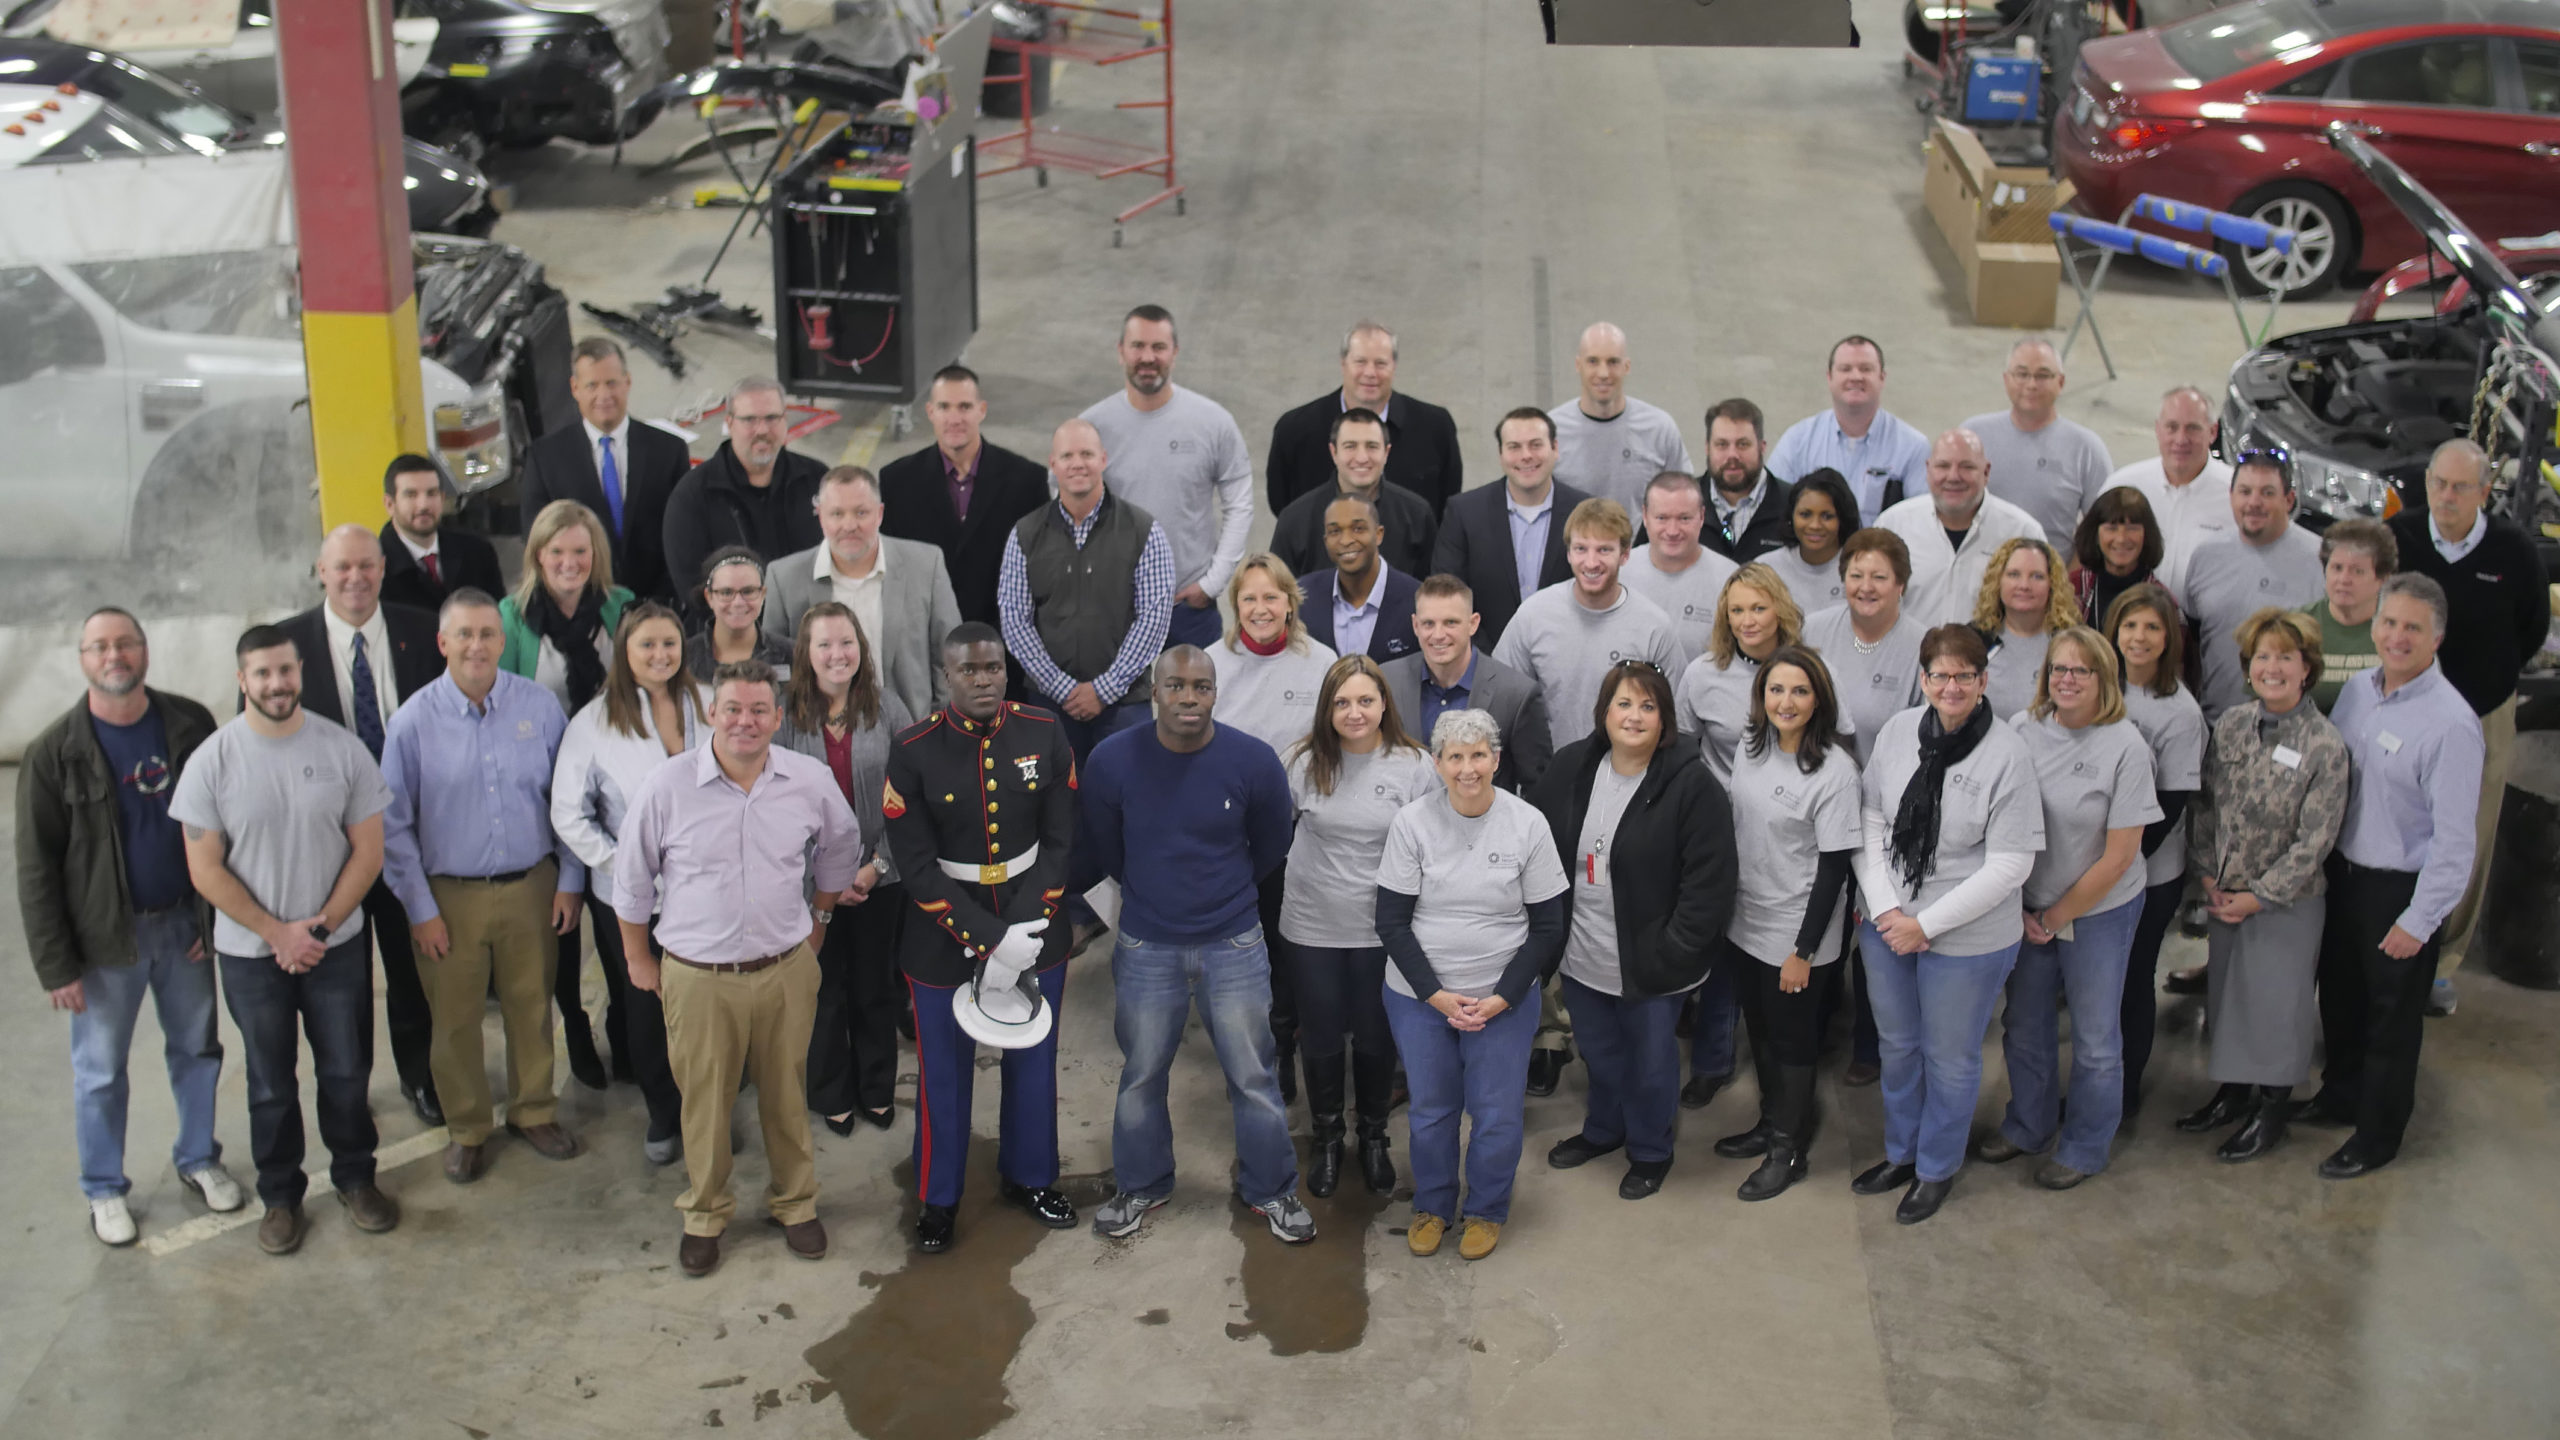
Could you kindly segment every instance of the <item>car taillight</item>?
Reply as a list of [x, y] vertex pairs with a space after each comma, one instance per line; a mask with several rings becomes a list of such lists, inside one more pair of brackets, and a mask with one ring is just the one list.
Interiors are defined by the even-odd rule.
[[2191, 120], [2170, 120], [2134, 117], [2118, 118], [2104, 131], [2112, 144], [2119, 150], [2130, 152], [2149, 148], [2179, 133], [2197, 128], [2202, 122]]

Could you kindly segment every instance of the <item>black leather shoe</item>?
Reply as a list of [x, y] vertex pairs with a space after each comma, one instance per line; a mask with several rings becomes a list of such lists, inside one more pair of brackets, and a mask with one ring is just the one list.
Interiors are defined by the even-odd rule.
[[2175, 1121], [2174, 1128], [2183, 1133], [2203, 1133], [2222, 1128], [2246, 1117], [2254, 1107], [2255, 1097], [2249, 1086], [2224, 1084], [2205, 1106]]
[[1374, 1126], [1363, 1121], [1358, 1135], [1358, 1160], [1364, 1185], [1373, 1195], [1386, 1196], [1393, 1192], [1397, 1179], [1397, 1172], [1392, 1159], [1391, 1147], [1383, 1121]]
[[856, 1113], [850, 1112], [842, 1117], [828, 1116], [822, 1117], [825, 1128], [837, 1137], [850, 1137], [855, 1127]]
[[400, 1086], [400, 1093], [423, 1123], [431, 1127], [441, 1127], [446, 1122], [438, 1098], [431, 1084], [414, 1086], [405, 1083]]
[[1897, 1223], [1907, 1225], [1920, 1223], [1932, 1217], [1939, 1210], [1952, 1188], [1952, 1179], [1933, 1182], [1915, 1180], [1898, 1205], [1895, 1216]]
[[896, 1117], [895, 1105], [891, 1105], [875, 1110], [856, 1109], [855, 1118], [860, 1121], [880, 1130], [889, 1130], [894, 1126]]
[[1557, 1143], [1549, 1152], [1547, 1162], [1551, 1168], [1560, 1169], [1576, 1168], [1592, 1160], [1622, 1148], [1622, 1144], [1598, 1145], [1577, 1133]]
[[1807, 1173], [1808, 1162], [1803, 1150], [1782, 1136], [1773, 1135], [1761, 1165], [1743, 1181], [1737, 1192], [1738, 1198], [1747, 1202], [1764, 1200], [1782, 1193]]
[[919, 1248], [924, 1254], [939, 1254], [947, 1251], [952, 1244], [955, 1232], [955, 1213], [953, 1207], [926, 1205], [919, 1217], [916, 1228]]
[[2276, 1147], [2287, 1134], [2287, 1123], [2283, 1115], [2262, 1108], [2243, 1124], [2217, 1148], [2216, 1159], [2224, 1163], [2241, 1163], [2259, 1158]]
[[2375, 1157], [2354, 1138], [2353, 1137], [2319, 1165], [2319, 1173], [2324, 1178], [2341, 1180], [2359, 1178], [2390, 1163], [2391, 1157]]
[[1871, 1196], [1884, 1194], [1911, 1184], [1916, 1178], [1916, 1167], [1907, 1163], [1898, 1164], [1888, 1160], [1879, 1162], [1853, 1178], [1852, 1187], [1854, 1193]]
[[1669, 1161], [1659, 1162], [1632, 1162], [1617, 1189], [1621, 1199], [1633, 1201], [1650, 1197], [1660, 1190], [1670, 1167]]
[[1076, 1226], [1078, 1219], [1073, 1203], [1057, 1189], [1045, 1187], [1033, 1188], [1002, 1181], [999, 1187], [999, 1199], [1023, 1209], [1042, 1225], [1052, 1229], [1068, 1229]]
[[2325, 1088], [2310, 1099], [2296, 1104], [2288, 1117], [2291, 1121], [2319, 1128], [2349, 1128], [2355, 1124], [2355, 1105], [2341, 1101]]
[[1729, 1077], [1693, 1077], [1683, 1084], [1679, 1097], [1681, 1108], [1694, 1110], [1706, 1108], [1725, 1085]]
[[1767, 1154], [1773, 1127], [1764, 1119], [1745, 1131], [1718, 1139], [1713, 1146], [1714, 1152], [1721, 1157], [1732, 1159], [1751, 1158]]
[[1536, 1050], [1530, 1058], [1525, 1089], [1527, 1094], [1534, 1097], [1548, 1097], [1556, 1093], [1563, 1067], [1570, 1062], [1570, 1052], [1562, 1050]]

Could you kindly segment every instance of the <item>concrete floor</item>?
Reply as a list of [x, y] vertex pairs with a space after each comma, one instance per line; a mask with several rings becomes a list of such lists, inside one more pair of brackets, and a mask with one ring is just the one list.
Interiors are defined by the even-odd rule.
[[[2352, 1186], [2319, 1181], [2317, 1132], [2256, 1166], [2225, 1168], [2167, 1123], [2204, 1093], [2194, 1005], [2167, 1013], [2149, 1110], [2107, 1176], [2064, 1196], [2035, 1190], [2022, 1166], [1968, 1171], [1940, 1218], [1907, 1231], [1845, 1181], [1880, 1153], [1875, 1095], [1825, 1082], [1826, 1125], [1809, 1183], [1764, 1206], [1731, 1199], [1746, 1167], [1706, 1148], [1751, 1118], [1748, 1086], [1686, 1122], [1681, 1158], [1661, 1196], [1635, 1207], [1614, 1198], [1615, 1166], [1551, 1173], [1536, 1158], [1579, 1123], [1583, 1071], [1530, 1110], [1529, 1156], [1503, 1249], [1483, 1265], [1405, 1255], [1402, 1209], [1347, 1191], [1316, 1208], [1326, 1234], [1310, 1251], [1284, 1251], [1227, 1201], [1228, 1123], [1215, 1069], [1196, 1041], [1175, 1079], [1182, 1189], [1136, 1242], [1114, 1245], [990, 1212], [985, 1162], [954, 1254], [913, 1257], [896, 1177], [912, 1131], [818, 1138], [830, 1260], [791, 1262], [748, 1198], [723, 1271], [691, 1283], [672, 1270], [680, 1176], [644, 1164], [637, 1096], [570, 1089], [562, 1113], [592, 1150], [560, 1167], [501, 1144], [492, 1176], [467, 1192], [442, 1183], [383, 1063], [374, 1088], [403, 1229], [364, 1238], [323, 1200], [303, 1254], [271, 1262], [242, 1227], [209, 1233], [164, 1160], [172, 1123], [149, 1020], [137, 1042], [130, 1161], [148, 1247], [109, 1254], [84, 1235], [68, 1119], [64, 1025], [24, 984], [0, 1018], [0, 1196], [12, 1216], [0, 1341], [0, 1438], [346, 1431], [395, 1437], [667, 1435], [771, 1423], [775, 1434], [895, 1437], [1494, 1435], [2524, 1437], [2560, 1429], [2553, 1055], [2560, 999], [2470, 976], [2460, 1016], [2431, 1025], [2416, 1122], [2400, 1164]], [[983, 186], [984, 323], [976, 347], [1002, 443], [1043, 454], [1048, 427], [1118, 383], [1109, 348], [1119, 313], [1153, 299], [1182, 318], [1181, 379], [1230, 405], [1259, 453], [1276, 414], [1328, 388], [1343, 326], [1374, 313], [1403, 333], [1402, 387], [1457, 410], [1473, 474], [1490, 479], [1489, 418], [1571, 394], [1571, 339], [1588, 319], [1616, 319], [1634, 340], [1634, 393], [1673, 409], [1696, 443], [1704, 404], [1745, 392], [1781, 423], [1819, 407], [1826, 342], [1855, 329], [1889, 346], [1889, 406], [1928, 429], [1995, 406], [2007, 334], [1961, 324], [1961, 283], [1919, 206], [1918, 127], [1889, 48], [1833, 55], [1544, 51], [1528, 5], [1192, 2], [1181, 10], [1186, 216], [1144, 216], [1110, 249], [1110, 220], [1138, 183], [1004, 177]], [[524, 199], [499, 234], [543, 257], [574, 298], [624, 305], [700, 272], [729, 216], [659, 205], [716, 175], [611, 173], [603, 155], [561, 146], [496, 162]], [[2118, 382], [2083, 355], [2065, 405], [2132, 459], [2162, 388], [2217, 381], [2239, 350], [2217, 293], [2136, 275], [2106, 302]], [[1106, 969], [1080, 961], [1063, 1014], [1063, 1160], [1084, 1198], [1099, 1192], [1116, 1071]], [[755, 344], [705, 334], [684, 382], [638, 363], [640, 413], [660, 416], [765, 363]], [[901, 453], [860, 409], [805, 446], [817, 455]], [[1062, 81], [1059, 120], [1093, 125], [1107, 82], [1081, 72]], [[222, 1132], [245, 1178], [245, 1109], [236, 1059], [223, 1082]], [[716, 283], [764, 306], [762, 247], [746, 247]], [[1897, 6], [1860, 0], [1866, 35], [1897, 34]], [[18, 964], [15, 920], [0, 914], [0, 971]], [[2291, 324], [2331, 323], [2336, 300], [2296, 308]], [[761, 1147], [750, 1138], [740, 1180], [761, 1184]], [[634, 148], [663, 154], [679, 121]], [[1993, 1047], [1985, 1106], [2004, 1097]]]

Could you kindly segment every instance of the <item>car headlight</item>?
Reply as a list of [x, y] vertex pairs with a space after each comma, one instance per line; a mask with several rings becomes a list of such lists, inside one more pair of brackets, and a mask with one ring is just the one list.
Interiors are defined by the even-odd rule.
[[464, 403], [438, 406], [434, 412], [435, 440], [438, 452], [462, 493], [474, 493], [505, 481], [512, 472], [512, 448], [506, 427], [506, 400], [502, 384], [494, 381], [474, 389]]
[[2396, 511], [2396, 491], [2388, 479], [2372, 472], [2298, 451], [2295, 456], [2297, 495], [2300, 509], [2324, 515], [2333, 520], [2355, 517], [2381, 519]]

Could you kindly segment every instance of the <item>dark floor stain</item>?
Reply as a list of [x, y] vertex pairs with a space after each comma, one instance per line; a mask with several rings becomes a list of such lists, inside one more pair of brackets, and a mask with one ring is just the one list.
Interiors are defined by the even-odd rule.
[[815, 1380], [801, 1382], [800, 1388], [804, 1393], [804, 1400], [813, 1405], [827, 1398], [834, 1393], [835, 1387], [830, 1382]]
[[734, 1375], [725, 1378], [699, 1384], [698, 1389], [707, 1390], [734, 1387], [745, 1383], [747, 1377], [743, 1375]]
[[714, 1325], [715, 1329], [712, 1339], [717, 1340], [725, 1340], [728, 1335], [728, 1329], [725, 1322], [719, 1322]]
[[490, 1433], [459, 1422], [450, 1422], [454, 1424], [473, 1440], [490, 1440]]
[[[1354, 1173], [1346, 1173], [1341, 1187], [1328, 1199], [1301, 1195], [1316, 1222], [1318, 1237], [1305, 1245], [1287, 1245], [1275, 1238], [1264, 1218], [1239, 1201], [1232, 1203], [1231, 1227], [1244, 1246], [1241, 1280], [1245, 1299], [1245, 1322], [1226, 1326], [1230, 1338], [1241, 1340], [1260, 1335], [1278, 1356], [1347, 1351], [1361, 1344], [1370, 1315], [1366, 1280], [1366, 1236], [1376, 1217], [1392, 1203], [1391, 1195], [1372, 1195]], [[1302, 1173], [1307, 1142], [1299, 1140]]]
[[[1015, 1414], [1003, 1377], [1035, 1319], [1029, 1302], [1011, 1283], [1012, 1270], [1052, 1233], [1017, 1208], [996, 1203], [996, 1141], [974, 1136], [969, 1149], [969, 1181], [958, 1214], [956, 1243], [944, 1255], [926, 1256], [911, 1251], [904, 1267], [886, 1275], [864, 1272], [859, 1279], [879, 1294], [838, 1332], [806, 1350], [803, 1357], [841, 1404], [850, 1426], [870, 1440], [974, 1440]], [[909, 1245], [918, 1212], [912, 1162], [900, 1163], [895, 1172], [902, 1198], [898, 1235]], [[1083, 1210], [1098, 1204], [1111, 1193], [1102, 1176], [1063, 1177], [1058, 1184]]]
[[725, 1428], [720, 1409], [712, 1409], [706, 1415], [703, 1422], [704, 1428]]
[[421, 1207], [407, 1209], [402, 1217], [412, 1231], [429, 1234], [441, 1234], [450, 1232], [455, 1228], [458, 1218], [457, 1212], [450, 1209], [430, 1209]]
[[793, 1306], [786, 1302], [777, 1304], [773, 1313], [783, 1319], [788, 1320], [796, 1319], [796, 1312]]
[[769, 1389], [757, 1394], [753, 1400], [752, 1420], [759, 1421], [770, 1411], [780, 1409], [783, 1402], [778, 1389]]
[[1138, 1318], [1138, 1323], [1150, 1326], [1162, 1326], [1168, 1324], [1170, 1319], [1169, 1310], [1162, 1308], [1148, 1310]]
[[1469, 1349], [1476, 1353], [1487, 1353], [1487, 1346], [1480, 1337], [1469, 1341]]

